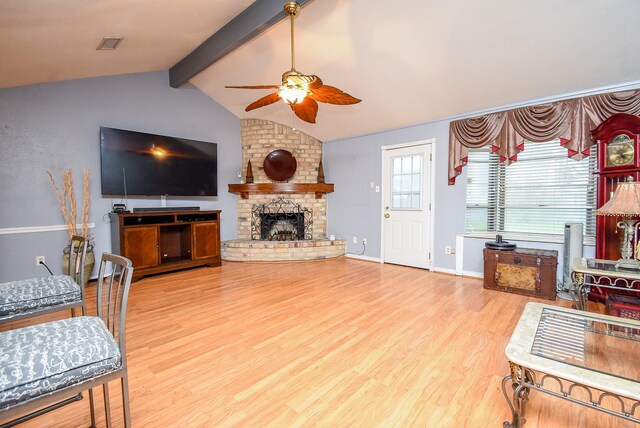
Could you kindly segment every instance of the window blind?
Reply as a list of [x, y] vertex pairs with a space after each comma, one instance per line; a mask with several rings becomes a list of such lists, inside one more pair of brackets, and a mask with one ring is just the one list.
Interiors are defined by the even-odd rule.
[[465, 221], [466, 232], [511, 232], [515, 233], [563, 235], [565, 222], [583, 222], [585, 236], [595, 236], [596, 177], [594, 173], [596, 166], [595, 146], [590, 157], [579, 161], [568, 159], [565, 148], [560, 145], [558, 140], [545, 143], [525, 142], [525, 150], [519, 153], [517, 162], [507, 166], [500, 164], [498, 156], [491, 153], [489, 148], [470, 150], [467, 168], [467, 191]]

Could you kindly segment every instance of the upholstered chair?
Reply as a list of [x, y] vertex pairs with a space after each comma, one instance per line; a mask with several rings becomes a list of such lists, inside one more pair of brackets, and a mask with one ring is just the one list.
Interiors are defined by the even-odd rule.
[[70, 245], [70, 252], [68, 269], [69, 275], [52, 275], [47, 277], [33, 278], [15, 281], [0, 283], [0, 324], [10, 322], [51, 312], [68, 309], [81, 308], [83, 316], [86, 312], [84, 278], [84, 264], [87, 248], [87, 240], [80, 236], [73, 236]]
[[130, 260], [120, 256], [103, 253], [100, 264], [97, 288], [97, 316], [78, 316], [7, 331], [0, 333], [0, 420], [15, 419], [22, 421], [39, 415], [81, 398], [81, 391], [89, 390], [92, 426], [96, 426], [92, 389], [102, 384], [104, 395], [107, 426], [111, 426], [108, 382], [119, 379], [121, 383], [125, 427], [129, 427], [131, 423], [129, 405], [125, 337], [125, 319], [129, 291], [133, 270]]

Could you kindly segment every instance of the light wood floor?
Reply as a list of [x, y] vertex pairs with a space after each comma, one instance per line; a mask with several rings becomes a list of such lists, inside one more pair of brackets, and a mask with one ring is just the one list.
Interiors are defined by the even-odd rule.
[[[250, 427], [500, 427], [510, 414], [499, 385], [509, 369], [503, 351], [525, 303], [535, 299], [483, 289], [481, 280], [457, 277], [411, 268], [341, 258], [333, 260], [276, 264], [258, 263], [224, 263], [221, 268], [204, 268], [147, 278], [133, 284], [129, 301], [127, 341], [133, 427], [200, 427], [227, 426]], [[526, 427], [630, 427], [634, 424], [533, 391], [529, 402]], [[23, 424], [29, 427], [62, 427], [89, 426], [87, 399]], [[111, 388], [112, 412], [118, 427], [122, 424], [121, 408], [116, 402], [120, 392], [115, 382]], [[91, 301], [96, 289], [90, 286]]]

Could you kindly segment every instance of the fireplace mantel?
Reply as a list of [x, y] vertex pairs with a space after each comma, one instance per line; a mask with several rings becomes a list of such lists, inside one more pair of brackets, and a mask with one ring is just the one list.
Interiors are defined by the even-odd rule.
[[334, 192], [334, 184], [326, 183], [252, 183], [248, 184], [229, 184], [229, 193], [240, 194], [242, 199], [248, 199], [250, 194], [274, 194], [297, 193], [315, 193], [316, 199], [320, 199], [323, 194]]

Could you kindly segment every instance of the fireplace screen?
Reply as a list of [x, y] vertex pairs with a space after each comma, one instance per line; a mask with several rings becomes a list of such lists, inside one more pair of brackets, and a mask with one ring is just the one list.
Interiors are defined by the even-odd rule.
[[313, 220], [312, 211], [297, 204], [290, 200], [284, 200], [282, 197], [265, 204], [254, 204], [252, 211], [252, 227], [251, 236], [252, 240], [290, 241], [297, 240], [311, 240]]

